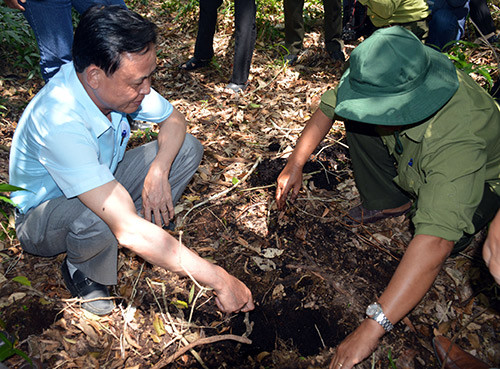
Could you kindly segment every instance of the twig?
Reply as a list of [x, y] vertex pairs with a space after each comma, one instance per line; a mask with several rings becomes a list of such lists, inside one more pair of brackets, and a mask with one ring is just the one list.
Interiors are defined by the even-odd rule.
[[495, 49], [488, 40], [471, 18], [469, 17], [470, 22], [474, 25], [475, 28], [479, 33], [484, 41], [492, 51], [496, 61], [498, 67], [499, 63], [499, 58], [495, 50]]
[[168, 357], [157, 362], [151, 369], [159, 369], [171, 363], [186, 352], [191, 349], [197, 346], [202, 345], [209, 344], [224, 340], [233, 340], [241, 343], [250, 344], [253, 342], [248, 338], [231, 334], [223, 335], [201, 338], [195, 341], [180, 349], [173, 354]]
[[188, 214], [195, 209], [208, 203], [221, 197], [225, 195], [236, 188], [242, 183], [246, 181], [246, 180], [253, 172], [261, 161], [262, 159], [263, 158], [259, 157], [258, 158], [248, 173], [239, 181], [229, 188], [228, 188], [221, 192], [214, 195], [203, 201], [199, 203], [198, 203], [188, 210], [181, 220], [180, 225], [178, 226], [182, 226]]

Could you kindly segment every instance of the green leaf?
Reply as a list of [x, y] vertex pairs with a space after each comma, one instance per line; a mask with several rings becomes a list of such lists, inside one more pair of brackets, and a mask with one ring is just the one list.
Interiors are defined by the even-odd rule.
[[235, 185], [239, 182], [239, 179], [237, 177], [233, 177], [232, 180], [232, 184]]
[[5, 183], [0, 183], [0, 192], [6, 192], [21, 191], [25, 191], [25, 189], [23, 188], [12, 185]]
[[188, 304], [184, 301], [176, 299], [174, 299], [171, 303], [177, 307], [181, 309], [188, 308]]
[[193, 300], [194, 296], [195, 289], [195, 285], [193, 284], [190, 290], [189, 296], [188, 299], [188, 304], [191, 304]]
[[22, 276], [17, 276], [12, 279], [12, 280], [26, 286], [31, 286], [31, 282], [26, 278], [28, 277]]

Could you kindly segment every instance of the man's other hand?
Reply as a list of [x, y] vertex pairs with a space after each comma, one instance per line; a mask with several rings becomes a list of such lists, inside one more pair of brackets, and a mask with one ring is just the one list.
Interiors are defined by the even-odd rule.
[[173, 201], [170, 184], [168, 178], [168, 172], [153, 168], [152, 166], [145, 179], [142, 194], [143, 206], [142, 211], [146, 220], [151, 221], [153, 214], [154, 218], [155, 224], [161, 227], [163, 218], [164, 224], [168, 225], [170, 220], [175, 216]]

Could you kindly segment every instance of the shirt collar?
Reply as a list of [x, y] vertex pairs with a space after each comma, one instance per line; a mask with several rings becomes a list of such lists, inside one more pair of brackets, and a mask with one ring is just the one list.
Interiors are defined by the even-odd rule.
[[66, 65], [62, 66], [69, 69], [67, 76], [69, 85], [73, 86], [76, 97], [80, 99], [79, 103], [84, 106], [87, 114], [93, 120], [89, 122], [89, 127], [96, 136], [96, 138], [100, 136], [111, 127], [116, 129], [121, 119], [115, 119], [113, 112], [112, 115], [112, 122], [104, 115], [90, 97], [78, 78], [77, 74], [72, 62], [68, 62], [72, 66]]
[[421, 142], [423, 139], [426, 131], [429, 126], [429, 121], [425, 121], [419, 124], [410, 126], [409, 128], [403, 129], [400, 132], [400, 136], [404, 135], [410, 139], [415, 142]]

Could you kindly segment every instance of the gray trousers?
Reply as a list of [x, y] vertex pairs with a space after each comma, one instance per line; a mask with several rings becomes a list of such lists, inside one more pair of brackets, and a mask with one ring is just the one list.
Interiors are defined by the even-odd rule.
[[[82, 203], [77, 197], [68, 199], [64, 196], [49, 200], [30, 210], [26, 215], [16, 214], [16, 228], [17, 236], [24, 250], [34, 255], [50, 257], [66, 252], [68, 260], [87, 276], [91, 279], [102, 284], [109, 285], [117, 283], [117, 258], [118, 242], [106, 223]], [[144, 180], [150, 166], [156, 155], [158, 147], [154, 141], [126, 152], [115, 173], [115, 179], [125, 187], [130, 194], [138, 212], [142, 207], [142, 192]], [[174, 204], [178, 201], [182, 193], [196, 171], [202, 158], [203, 148], [200, 142], [190, 134], [186, 134], [185, 139], [171, 167], [169, 178]]]

